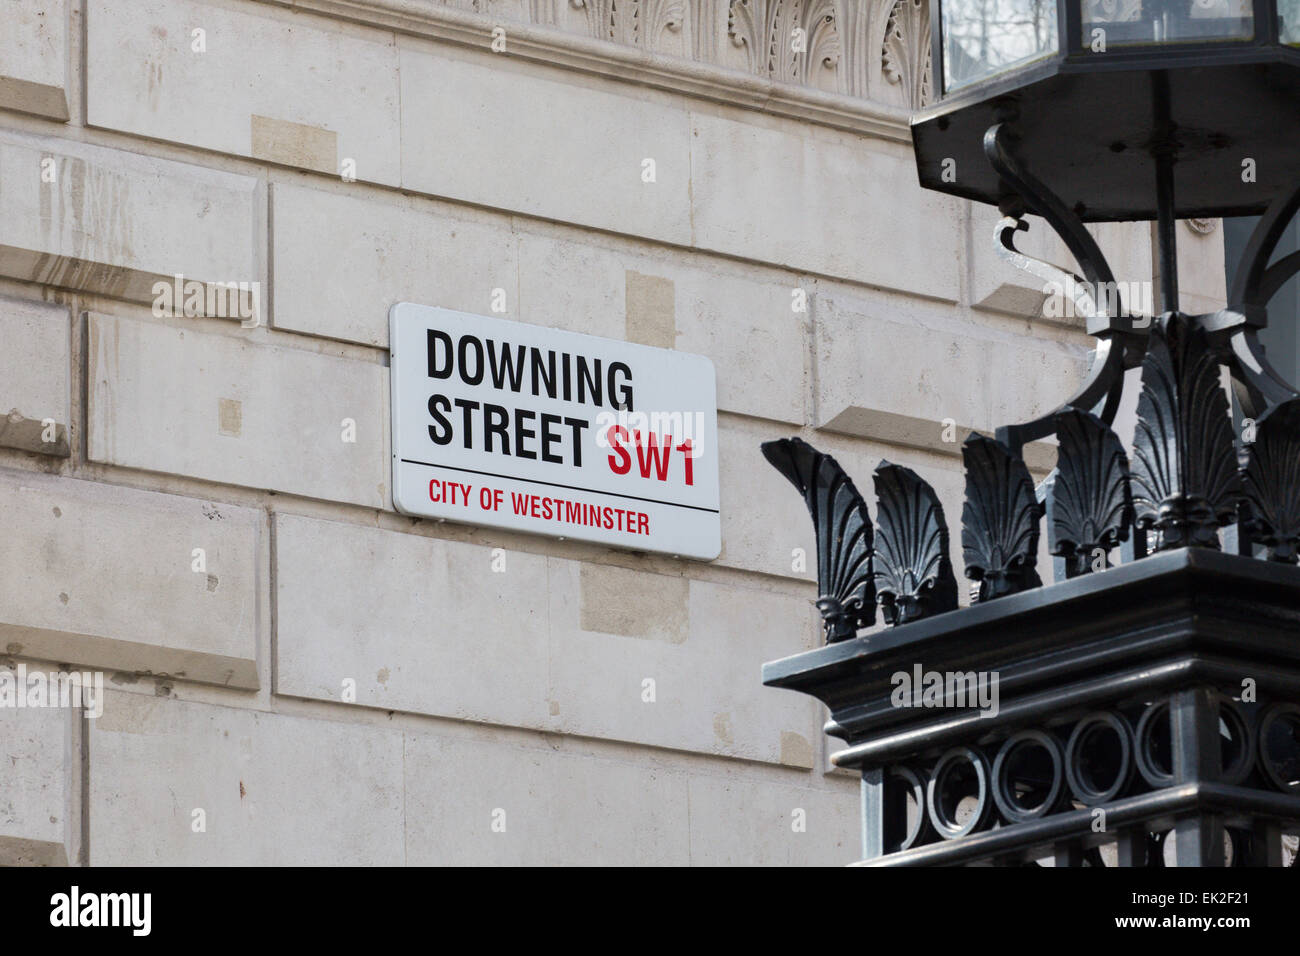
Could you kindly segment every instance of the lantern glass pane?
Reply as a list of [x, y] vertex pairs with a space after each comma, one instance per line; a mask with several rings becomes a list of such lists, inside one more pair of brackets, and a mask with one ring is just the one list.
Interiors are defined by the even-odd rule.
[[1253, 39], [1254, 32], [1252, 0], [1081, 0], [1081, 39], [1082, 48], [1104, 53], [1106, 48]]
[[1058, 51], [1056, 0], [943, 0], [941, 9], [944, 77], [945, 92], [957, 89], [1025, 64]]
[[1278, 13], [1279, 35], [1283, 43], [1300, 46], [1300, 0], [1278, 0]]

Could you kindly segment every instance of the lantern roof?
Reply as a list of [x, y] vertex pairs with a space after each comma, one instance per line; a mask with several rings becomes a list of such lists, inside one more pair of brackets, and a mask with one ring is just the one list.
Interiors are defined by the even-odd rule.
[[1007, 123], [1015, 133], [1017, 158], [1084, 221], [1155, 219], [1156, 160], [1163, 152], [1174, 162], [1175, 215], [1180, 218], [1256, 215], [1300, 180], [1300, 1], [1294, 0], [1078, 0], [936, 0], [932, 15], [932, 69], [941, 100], [915, 115], [912, 128], [920, 181], [925, 187], [996, 205], [1007, 198], [1007, 191], [983, 154], [983, 134], [996, 123]]

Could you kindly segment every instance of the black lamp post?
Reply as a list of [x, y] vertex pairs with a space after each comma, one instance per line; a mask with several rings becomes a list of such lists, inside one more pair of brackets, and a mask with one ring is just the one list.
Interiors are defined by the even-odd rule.
[[[917, 473], [884, 461], [875, 471], [876, 517], [835, 461], [795, 438], [766, 444], [763, 453], [804, 495], [817, 532], [819, 593], [828, 646], [764, 665], [764, 683], [814, 694], [831, 708], [827, 732], [847, 741], [834, 762], [863, 773], [864, 860], [873, 864], [1025, 864], [1051, 857], [1057, 865], [1281, 865], [1283, 835], [1300, 831], [1300, 393], [1268, 365], [1258, 339], [1271, 297], [1300, 267], [1300, 253], [1269, 261], [1300, 200], [1300, 0], [941, 0], [932, 14], [934, 85], [943, 98], [912, 121], [921, 184], [1001, 208], [996, 237], [1002, 255], [1038, 276], [1072, 282], [1098, 347], [1083, 386], [1054, 413], [966, 440], [962, 548], [973, 606], [959, 611], [946, 521], [935, 493]], [[1175, 226], [1178, 218], [1262, 213], [1223, 311], [1193, 316], [1179, 312]], [[1129, 315], [1116, 295], [1112, 272], [1084, 222], [1157, 219], [1161, 315]], [[1029, 212], [1043, 217], [1076, 256], [1081, 277], [1026, 257], [1013, 246]], [[1112, 428], [1127, 369], [1140, 367], [1142, 384], [1131, 460]], [[1058, 441], [1058, 467], [1036, 487], [1021, 456], [1024, 443], [1051, 435]], [[1246, 423], [1236, 431], [1219, 377], [1227, 367]], [[1043, 523], [1055, 564], [1047, 586], [1035, 566]], [[880, 605], [889, 629], [859, 636]]]

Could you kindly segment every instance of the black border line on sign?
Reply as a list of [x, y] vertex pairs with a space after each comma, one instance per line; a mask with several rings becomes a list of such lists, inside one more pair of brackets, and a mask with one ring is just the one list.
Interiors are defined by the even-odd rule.
[[712, 513], [721, 514], [719, 509], [692, 505], [588, 488], [494, 473], [403, 458], [399, 462], [468, 473], [513, 481], [526, 482], [570, 490], [611, 496]]

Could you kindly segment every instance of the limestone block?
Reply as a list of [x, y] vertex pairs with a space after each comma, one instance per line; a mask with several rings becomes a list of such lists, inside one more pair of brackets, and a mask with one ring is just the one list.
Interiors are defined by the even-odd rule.
[[4, 742], [4, 773], [0, 775], [0, 866], [65, 865], [76, 862], [80, 846], [79, 779], [78, 752], [73, 741], [81, 738], [78, 723], [84, 720], [76, 708], [45, 708], [35, 709], [0, 707], [0, 737]]
[[861, 859], [861, 811], [857, 781], [826, 777], [827, 789], [813, 789], [775, 780], [756, 780], [700, 775], [690, 779], [691, 827], [691, 864], [713, 866], [842, 866]]
[[90, 855], [91, 865], [263, 865], [400, 865], [403, 861], [403, 759], [401, 734], [390, 729], [217, 706], [110, 690], [102, 717], [92, 722], [89, 765]]
[[0, 445], [52, 456], [66, 457], [70, 454], [68, 435], [70, 419], [70, 319], [67, 307], [38, 302], [0, 297], [0, 340], [5, 346], [0, 353]]
[[272, 186], [275, 314], [275, 327], [388, 348], [388, 309], [397, 302], [408, 301], [489, 315], [495, 290], [501, 289], [508, 318], [516, 308], [517, 288], [516, 240], [506, 219], [418, 199], [393, 200], [373, 191], [361, 196], [279, 183]]
[[264, 519], [259, 511], [217, 503], [29, 472], [0, 471], [0, 508], [9, 530], [0, 549], [0, 643], [12, 654], [104, 669], [170, 675], [183, 679], [248, 688], [257, 688], [257, 646], [264, 637], [265, 588]]
[[697, 112], [692, 114], [692, 205], [695, 246], [877, 286], [955, 301], [958, 297], [961, 242], [959, 206], [953, 198], [919, 188], [913, 159], [907, 146], [860, 138], [811, 132], [786, 123], [763, 125]]
[[[816, 549], [812, 523], [800, 493], [762, 457], [761, 443], [791, 436], [790, 428], [756, 423], [725, 415], [719, 426], [719, 452], [722, 535], [723, 548], [715, 563], [810, 581], [816, 581]], [[851, 475], [863, 496], [871, 502], [869, 473]], [[818, 436], [803, 436], [822, 451], [834, 454]]]
[[986, 374], [990, 396], [990, 427], [1028, 421], [1053, 411], [1073, 396], [1083, 382], [1087, 370], [1089, 346], [1095, 345], [1095, 340], [1086, 340], [1088, 345], [1073, 346], [1042, 340], [1027, 339], [1022, 346], [1007, 346], [1000, 343], [991, 350], [990, 365]]
[[553, 726], [562, 732], [616, 739], [810, 768], [814, 735], [820, 732], [812, 700], [763, 688], [754, 675], [763, 662], [813, 647], [817, 639], [811, 589], [806, 597], [777, 593], [762, 587], [714, 583], [552, 558], [550, 562], [551, 696], [556, 705]]
[[792, 695], [771, 695], [755, 677], [762, 662], [813, 646], [815, 614], [807, 597], [523, 553], [283, 514], [277, 518], [277, 692], [339, 702], [352, 679], [358, 705], [614, 739], [807, 767], [817, 726], [811, 701]]
[[387, 348], [389, 306], [406, 301], [494, 315], [497, 295], [507, 317], [555, 328], [658, 345], [710, 356], [718, 370], [718, 399], [720, 408], [792, 423], [803, 422], [807, 383], [804, 367], [808, 312], [795, 312], [794, 285], [747, 266], [722, 269], [709, 257], [613, 249], [599, 241], [529, 230], [502, 217], [420, 199], [357, 196], [281, 183], [272, 186], [275, 314], [277, 328]]
[[791, 423], [803, 422], [806, 384], [803, 356], [806, 352], [807, 313], [794, 312], [793, 285], [774, 279], [770, 271], [744, 267], [724, 267], [711, 257], [682, 254], [667, 257], [616, 250], [595, 241], [521, 231], [519, 235], [519, 317], [528, 322], [635, 341], [653, 332], [661, 342], [668, 342], [662, 302], [656, 311], [642, 309], [638, 287], [659, 279], [660, 295], [666, 295], [664, 283], [671, 283], [673, 296], [672, 348], [710, 356], [717, 368], [718, 408]]
[[66, 0], [10, 0], [4, 10], [5, 28], [0, 33], [0, 108], [33, 114], [62, 122], [69, 120], [67, 86], [68, 13]]
[[276, 515], [277, 597], [277, 692], [295, 696], [340, 701], [351, 680], [358, 705], [541, 728], [549, 721], [547, 698], [547, 569], [544, 557], [516, 552], [494, 556], [492, 548], [285, 514]]
[[89, 459], [108, 463], [381, 508], [389, 506], [387, 370], [379, 365], [267, 343], [265, 337], [234, 328], [231, 334], [190, 332], [153, 322], [92, 314], [89, 318]]
[[685, 865], [689, 859], [689, 812], [686, 777], [657, 766], [643, 750], [618, 759], [568, 753], [541, 746], [525, 747], [498, 741], [467, 741], [411, 732], [406, 738], [407, 798], [407, 863], [414, 865]]
[[262, 257], [258, 236], [265, 227], [264, 205], [256, 179], [135, 153], [63, 140], [0, 131], [0, 275], [48, 285], [79, 289], [147, 303], [156, 300], [155, 284], [174, 285], [176, 275], [203, 283], [256, 283], [261, 279]]
[[567, 222], [683, 244], [691, 242], [690, 208], [691, 178], [688, 116], [678, 101], [658, 92], [589, 82], [574, 74], [527, 69], [495, 54], [456, 54], [444, 48], [400, 40], [402, 186], [408, 189]]
[[1189, 220], [1178, 224], [1176, 231], [1178, 247], [1179, 291], [1182, 311], [1192, 314], [1203, 314], [1218, 310], [1226, 305], [1227, 293], [1223, 227], [1220, 220]]
[[[979, 327], [943, 327], [891, 321], [877, 307], [861, 300], [818, 295], [814, 309], [818, 375], [816, 402], [818, 426], [834, 431], [956, 455], [970, 428], [989, 434], [998, 426], [1030, 420], [1069, 399], [1081, 384], [1087, 365], [1087, 348], [1042, 338], [981, 335]], [[1030, 447], [1025, 456], [1032, 470], [1050, 470], [1055, 460], [1049, 449]]]
[[916, 434], [878, 436], [884, 439], [925, 447], [941, 443], [945, 420], [984, 429], [991, 425], [988, 376], [993, 348], [987, 339], [949, 329], [889, 320], [887, 311], [868, 302], [817, 295], [815, 306], [818, 425], [868, 437], [876, 437], [852, 420], [858, 413], [884, 412], [914, 420]]
[[264, 5], [247, 2], [220, 5], [192, 0], [92, 0], [87, 4], [87, 117], [92, 125], [335, 175], [350, 173], [357, 180], [397, 186], [400, 174], [399, 108], [396, 48], [391, 33], [344, 30], [338, 23], [302, 16], [287, 16]]

